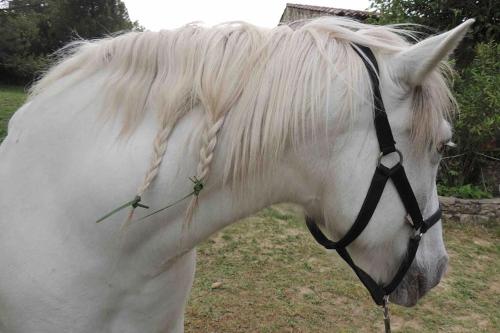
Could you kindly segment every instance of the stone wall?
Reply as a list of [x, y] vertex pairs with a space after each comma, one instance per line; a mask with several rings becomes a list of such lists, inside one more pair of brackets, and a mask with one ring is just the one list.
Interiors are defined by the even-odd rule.
[[487, 160], [482, 167], [481, 170], [484, 181], [489, 188], [493, 190], [493, 195], [500, 195], [500, 162], [493, 160]]
[[482, 222], [493, 221], [500, 222], [500, 198], [486, 199], [462, 199], [451, 197], [440, 197], [439, 199], [441, 204], [445, 221], [460, 222]]

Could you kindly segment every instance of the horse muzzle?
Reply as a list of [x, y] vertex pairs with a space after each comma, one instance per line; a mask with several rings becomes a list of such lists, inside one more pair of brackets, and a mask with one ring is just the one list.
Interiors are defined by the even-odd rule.
[[448, 263], [448, 256], [444, 254], [438, 261], [434, 269], [430, 270], [419, 265], [414, 262], [404, 278], [397, 288], [391, 293], [389, 298], [390, 302], [407, 307], [412, 307], [416, 305], [419, 299], [423, 297], [426, 293], [439, 284], [447, 269]]

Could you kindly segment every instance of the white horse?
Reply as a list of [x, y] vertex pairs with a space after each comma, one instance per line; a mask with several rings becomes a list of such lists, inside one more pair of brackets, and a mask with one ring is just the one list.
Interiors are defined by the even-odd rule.
[[[438, 207], [435, 179], [442, 146], [450, 140], [451, 130], [446, 119], [454, 104], [439, 65], [464, 37], [472, 19], [452, 30], [411, 45], [406, 42], [409, 33], [392, 28], [366, 25], [347, 20], [331, 18], [312, 21], [295, 30], [285, 26], [267, 30], [238, 22], [207, 28], [191, 24], [173, 31], [131, 33], [108, 39], [81, 43], [69, 49], [63, 57], [33, 88], [29, 101], [15, 113], [9, 123], [8, 134], [0, 149], [0, 332], [182, 332], [185, 306], [195, 273], [195, 246], [218, 230], [269, 205], [281, 202], [294, 202], [304, 207], [330, 237], [338, 240], [351, 226], [367, 191], [379, 152], [373, 121], [372, 93], [367, 70], [352, 43], [369, 46], [378, 60], [382, 94], [398, 148], [405, 155], [404, 165], [422, 211], [427, 215]], [[355, 262], [381, 284], [389, 282], [405, 254], [411, 230], [405, 221], [406, 212], [393, 186], [389, 183], [366, 230], [348, 247]], [[409, 306], [439, 282], [448, 261], [439, 223], [426, 234], [406, 279], [391, 296], [392, 302]], [[138, 194], [150, 210], [139, 207], [124, 226], [128, 213], [125, 209], [96, 225], [97, 218]], [[192, 175], [205, 185], [202, 192], [140, 222], [136, 220], [192, 191]]]

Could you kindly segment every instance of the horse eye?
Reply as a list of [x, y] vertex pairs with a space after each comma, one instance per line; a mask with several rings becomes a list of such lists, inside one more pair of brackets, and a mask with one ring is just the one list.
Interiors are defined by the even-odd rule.
[[450, 140], [445, 142], [440, 143], [437, 147], [437, 152], [442, 155], [445, 151], [446, 153], [447, 148], [453, 148], [457, 145]]

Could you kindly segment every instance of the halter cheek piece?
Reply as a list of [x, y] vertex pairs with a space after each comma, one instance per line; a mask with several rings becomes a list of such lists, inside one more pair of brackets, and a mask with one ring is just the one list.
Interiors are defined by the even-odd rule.
[[[441, 208], [424, 221], [419, 206], [402, 164], [403, 160], [403, 155], [396, 147], [381, 95], [380, 90], [378, 73], [379, 71], [377, 62], [371, 50], [367, 46], [355, 45], [354, 49], [362, 59], [368, 71], [372, 86], [374, 98], [374, 122], [378, 141], [381, 152], [378, 159], [376, 169], [366, 196], [356, 219], [343, 238], [336, 242], [329, 240], [318, 227], [313, 219], [306, 217], [306, 224], [315, 240], [326, 248], [336, 250], [340, 255], [354, 271], [363, 284], [368, 290], [377, 305], [386, 306], [388, 295], [392, 293], [400, 283], [414, 260], [421, 237], [428, 229], [441, 219]], [[407, 253], [397, 272], [390, 283], [384, 286], [379, 284], [371, 277], [354, 263], [346, 248], [351, 243], [361, 234], [369, 222], [379, 202], [385, 186], [390, 177], [411, 220], [410, 223], [415, 232], [410, 238]], [[389, 169], [381, 163], [382, 157], [395, 152], [399, 155], [399, 162]]]

